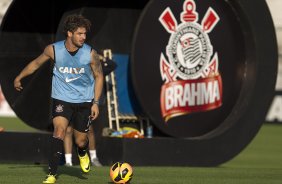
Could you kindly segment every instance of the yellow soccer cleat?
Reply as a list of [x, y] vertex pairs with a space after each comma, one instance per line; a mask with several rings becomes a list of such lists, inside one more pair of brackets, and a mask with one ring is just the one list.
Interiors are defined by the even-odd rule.
[[54, 175], [48, 174], [46, 178], [43, 182], [43, 184], [54, 184], [56, 181], [56, 175]]
[[79, 159], [81, 168], [83, 172], [88, 173], [90, 170], [90, 160], [88, 155], [87, 153], [83, 156], [81, 156], [78, 154]]

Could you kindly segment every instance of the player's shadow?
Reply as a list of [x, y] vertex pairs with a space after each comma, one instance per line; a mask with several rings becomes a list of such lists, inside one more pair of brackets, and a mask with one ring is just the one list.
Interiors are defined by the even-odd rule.
[[7, 168], [11, 169], [15, 169], [22, 168], [20, 169], [31, 168], [36, 167], [40, 168], [42, 166], [38, 165], [34, 165], [33, 164], [29, 165], [24, 165], [10, 166]]
[[72, 167], [62, 166], [60, 168], [62, 174], [65, 174], [71, 176], [76, 177], [80, 179], [88, 179], [87, 175], [88, 175], [87, 173], [83, 173], [81, 170], [81, 168], [76, 167]]
[[[80, 168], [73, 166], [74, 167], [60, 166], [58, 168], [58, 173], [57, 177], [59, 178], [61, 174], [68, 175], [74, 177], [76, 177], [80, 179], [86, 180], [88, 179], [87, 174], [88, 173], [83, 173]], [[44, 172], [47, 174], [49, 171], [48, 172], [48, 167], [42, 167], [44, 168]]]

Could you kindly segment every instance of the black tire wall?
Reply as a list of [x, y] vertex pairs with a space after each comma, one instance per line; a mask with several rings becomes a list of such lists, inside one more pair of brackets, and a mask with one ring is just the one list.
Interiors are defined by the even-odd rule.
[[1, 25], [0, 40], [0, 81], [3, 92], [8, 102], [19, 118], [32, 127], [44, 130], [51, 130], [50, 107], [50, 100], [52, 64], [49, 62], [43, 66], [35, 73], [22, 81], [24, 89], [22, 92], [17, 92], [13, 87], [13, 80], [28, 63], [42, 52], [47, 45], [64, 38], [61, 32], [60, 23], [65, 16], [71, 13], [80, 13], [90, 19], [93, 25], [91, 31], [88, 35], [88, 43], [92, 45], [96, 50], [110, 48], [116, 53], [130, 54], [131, 43], [133, 32], [140, 13], [147, 2], [147, 0], [127, 2], [118, 2], [113, 0], [105, 1], [79, 0], [81, 1], [67, 0], [58, 1], [52, 0], [41, 1], [33, 0], [14, 0], [8, 10], [4, 17]]

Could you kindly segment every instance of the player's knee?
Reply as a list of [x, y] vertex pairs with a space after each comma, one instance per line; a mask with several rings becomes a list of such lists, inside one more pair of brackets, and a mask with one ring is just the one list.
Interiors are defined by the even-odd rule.
[[88, 141], [87, 137], [79, 137], [81, 138], [77, 138], [76, 141], [75, 140], [77, 146], [80, 147], [80, 148], [85, 146], [88, 142]]
[[66, 129], [61, 127], [58, 127], [54, 129], [54, 133], [53, 134], [55, 138], [56, 136], [56, 138], [64, 140]]

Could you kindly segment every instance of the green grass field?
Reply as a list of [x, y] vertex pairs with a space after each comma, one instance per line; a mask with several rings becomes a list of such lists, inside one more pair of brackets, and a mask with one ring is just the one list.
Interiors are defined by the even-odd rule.
[[2, 127], [6, 130], [4, 131], [9, 131], [26, 132], [35, 132], [40, 131], [29, 126], [23, 122], [19, 119], [18, 118], [4, 117], [0, 117], [0, 127]]
[[[273, 125], [267, 124], [263, 126], [258, 134], [248, 147], [232, 160], [220, 166], [207, 168], [193, 167], [133, 167], [134, 171], [134, 175], [131, 183], [134, 184], [282, 184], [282, 125]], [[41, 183], [45, 176], [47, 171], [47, 165], [34, 165], [30, 163], [20, 164], [4, 163], [0, 163], [0, 184], [14, 184], [18, 183], [25, 184], [36, 184]], [[79, 166], [69, 167], [62, 166], [58, 169], [60, 174], [57, 183], [60, 184], [110, 184], [109, 173], [110, 166], [106, 166], [98, 168], [93, 167], [90, 173], [86, 175], [81, 174]]]

